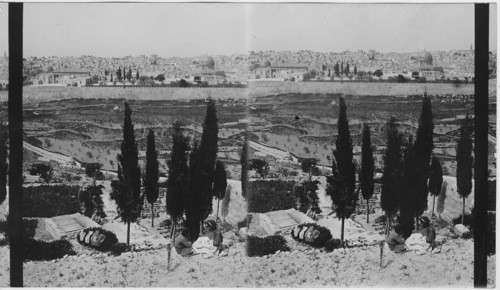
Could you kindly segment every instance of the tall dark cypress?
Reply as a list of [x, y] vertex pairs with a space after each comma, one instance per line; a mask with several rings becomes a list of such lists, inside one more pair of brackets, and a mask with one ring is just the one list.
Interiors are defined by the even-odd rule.
[[384, 159], [384, 170], [382, 180], [381, 202], [381, 206], [387, 217], [387, 223], [386, 234], [388, 234], [390, 227], [390, 222], [393, 216], [397, 213], [398, 205], [398, 192], [400, 192], [400, 185], [402, 173], [402, 156], [401, 152], [402, 138], [401, 134], [399, 133], [395, 117], [391, 117], [386, 126], [387, 136], [387, 144]]
[[130, 223], [135, 221], [139, 218], [143, 203], [143, 197], [141, 194], [141, 171], [138, 162], [138, 151], [134, 133], [134, 127], [131, 120], [132, 112], [127, 102], [125, 104], [125, 112], [123, 130], [123, 140], [121, 146], [121, 153], [118, 157], [119, 165], [122, 171], [121, 180], [115, 180], [112, 184], [112, 192], [110, 196], [116, 202], [119, 213], [123, 222], [127, 224], [127, 244], [130, 245]]
[[144, 183], [144, 193], [148, 202], [151, 206], [151, 226], [154, 227], [154, 204], [157, 200], [159, 195], [159, 186], [158, 182], [159, 178], [159, 163], [157, 157], [155, 142], [155, 135], [153, 130], [149, 130], [147, 137], [146, 162], [146, 169]]
[[411, 188], [415, 190], [416, 202], [416, 209], [415, 216], [416, 220], [420, 216], [427, 210], [428, 186], [427, 185], [430, 169], [431, 156], [433, 148], [433, 133], [434, 127], [431, 101], [429, 96], [426, 93], [423, 98], [422, 109], [419, 120], [419, 124], [416, 135], [414, 147], [416, 175], [415, 176], [415, 187]]
[[194, 241], [199, 237], [200, 231], [201, 219], [203, 204], [203, 199], [201, 187], [201, 183], [199, 182], [200, 168], [199, 160], [200, 152], [197, 139], [195, 140], [191, 151], [189, 155], [189, 161], [188, 184], [186, 192], [185, 205], [186, 225], [189, 230], [191, 239]]
[[374, 165], [373, 148], [371, 142], [371, 136], [370, 129], [369, 125], [365, 123], [363, 126], [362, 141], [362, 152], [361, 171], [359, 179], [363, 198], [366, 200], [367, 210], [367, 223], [369, 223], [369, 199], [373, 196], [374, 190]]
[[213, 188], [214, 173], [218, 148], [218, 128], [215, 102], [213, 99], [209, 99], [207, 106], [206, 116], [203, 125], [203, 130], [199, 149], [200, 153], [199, 157], [200, 173], [198, 181], [201, 185], [203, 204], [201, 209], [202, 215], [202, 221], [206, 219], [212, 212]]
[[415, 156], [414, 151], [413, 136], [410, 135], [405, 145], [403, 156], [403, 162], [401, 190], [399, 192], [398, 197], [399, 217], [398, 221], [403, 227], [405, 237], [409, 237], [414, 228], [414, 221], [416, 202], [416, 198], [414, 190], [415, 182]]
[[434, 156], [432, 159], [431, 163], [429, 180], [428, 187], [430, 192], [433, 196], [432, 215], [430, 216], [434, 216], [434, 212], [436, 196], [440, 194], [443, 181], [443, 173], [441, 164], [438, 158]]
[[215, 168], [214, 177], [214, 183], [213, 190], [214, 196], [217, 200], [217, 211], [216, 220], [218, 220], [219, 214], [219, 210], [220, 202], [224, 197], [226, 192], [227, 184], [227, 173], [223, 162], [219, 160], [217, 160]]
[[350, 134], [346, 111], [347, 111], [347, 107], [342, 96], [339, 100], [338, 134], [336, 141], [336, 147], [333, 154], [335, 159], [332, 163], [332, 171], [333, 175], [327, 177], [328, 187], [327, 194], [331, 197], [338, 218], [342, 219], [341, 234], [341, 238], [342, 244], [344, 239], [344, 228], [345, 218], [349, 218], [355, 209], [357, 198], [355, 191], [355, 165], [353, 162], [353, 149], [352, 140]]
[[172, 150], [170, 158], [167, 162], [169, 170], [168, 172], [166, 202], [166, 210], [173, 222], [174, 226], [172, 227], [171, 238], [175, 238], [175, 228], [178, 222], [181, 218], [184, 212], [187, 196], [187, 187], [189, 171], [188, 162], [189, 140], [183, 133], [180, 122], [176, 122], [173, 126], [172, 145]]
[[456, 175], [457, 183], [457, 192], [462, 199], [463, 203], [462, 214], [462, 225], [464, 221], [465, 211], [465, 199], [470, 195], [472, 188], [472, 177], [473, 161], [472, 152], [473, 148], [472, 137], [473, 128], [472, 123], [468, 115], [460, 127], [459, 138], [457, 146], [457, 153], [456, 157], [457, 163], [457, 171]]

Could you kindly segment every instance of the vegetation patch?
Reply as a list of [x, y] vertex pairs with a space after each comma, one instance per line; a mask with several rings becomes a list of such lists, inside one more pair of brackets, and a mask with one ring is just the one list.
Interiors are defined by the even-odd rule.
[[50, 242], [46, 242], [41, 240], [36, 240], [31, 238], [24, 241], [23, 260], [28, 261], [51, 260], [64, 257], [66, 255], [72, 255], [76, 254], [73, 250], [72, 244], [66, 240], [58, 240]]
[[279, 235], [268, 236], [264, 237], [258, 237], [249, 235], [247, 239], [247, 255], [250, 257], [258, 256], [262, 256], [276, 253], [278, 251], [290, 251], [290, 250], [284, 237]]
[[51, 217], [68, 214], [71, 214], [79, 212], [80, 208], [78, 201], [79, 186], [59, 185], [52, 186], [48, 185], [41, 185], [43, 186], [29, 187], [23, 187], [23, 216], [28, 217]]
[[293, 208], [294, 206], [293, 188], [295, 184], [295, 181], [272, 180], [260, 180], [256, 181], [253, 181], [248, 184], [248, 212], [263, 213], [271, 211]]

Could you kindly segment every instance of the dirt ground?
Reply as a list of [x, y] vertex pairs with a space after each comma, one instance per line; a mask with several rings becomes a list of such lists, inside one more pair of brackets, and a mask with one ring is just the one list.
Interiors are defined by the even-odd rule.
[[[27, 262], [24, 266], [24, 284], [29, 287], [195, 287], [359, 287], [409, 287], [472, 287], [473, 279], [473, 241], [456, 239], [443, 246], [443, 253], [418, 255], [413, 252], [403, 254], [385, 253], [382, 268], [380, 264], [380, 249], [376, 246], [337, 250], [331, 253], [291, 248], [292, 252], [264, 257], [249, 258], [244, 255], [244, 243], [237, 243], [231, 249], [228, 257], [214, 257], [206, 259], [198, 255], [188, 258], [184, 258], [172, 253], [171, 270], [167, 270], [167, 249], [124, 254], [117, 257], [108, 256], [101, 254], [76, 257], [72, 256], [52, 261], [36, 262]], [[8, 286], [8, 247], [0, 247], [0, 286]], [[487, 259], [490, 265], [495, 257]]]

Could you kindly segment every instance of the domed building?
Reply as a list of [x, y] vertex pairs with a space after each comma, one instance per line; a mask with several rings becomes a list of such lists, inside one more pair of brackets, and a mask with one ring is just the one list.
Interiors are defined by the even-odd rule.
[[424, 50], [421, 50], [417, 55], [417, 60], [421, 66], [423, 65], [427, 65], [432, 66], [433, 60], [433, 59], [432, 55], [428, 52]]
[[215, 64], [214, 60], [212, 57], [205, 54], [200, 58], [199, 65], [201, 66], [202, 70], [205, 69], [213, 70], [215, 66]]
[[267, 61], [263, 61], [261, 64], [261, 67], [270, 67], [271, 65], [271, 64], [269, 60], [265, 60]]
[[197, 73], [197, 75], [193, 77], [194, 82], [199, 83], [204, 82], [210, 85], [216, 85], [224, 82], [224, 77], [220, 74], [215, 71], [215, 63], [214, 59], [206, 54], [203, 54], [198, 61], [198, 65], [200, 69]]
[[432, 54], [424, 50], [419, 51], [419, 52], [412, 54], [410, 58], [415, 62], [415, 64], [412, 75], [414, 77], [425, 78], [425, 80], [434, 81], [440, 79], [444, 76], [444, 71], [442, 67], [433, 66], [433, 59]]
[[43, 72], [46, 73], [50, 73], [54, 71], [53, 67], [49, 65], [48, 65], [44, 67]]

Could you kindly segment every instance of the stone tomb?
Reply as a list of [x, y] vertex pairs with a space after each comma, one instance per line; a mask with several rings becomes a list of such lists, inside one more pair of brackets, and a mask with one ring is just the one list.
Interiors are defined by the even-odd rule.
[[303, 213], [292, 208], [292, 209], [274, 211], [270, 212], [264, 213], [253, 214], [252, 223], [251, 227], [263, 229], [268, 235], [282, 234], [290, 230], [294, 227], [299, 224], [308, 223], [315, 223], [315, 221]]
[[80, 214], [81, 213], [74, 213], [76, 214], [63, 215], [45, 219], [45, 228], [52, 236], [55, 240], [62, 239], [68, 239], [75, 238], [78, 233], [84, 228], [89, 227], [100, 227], [100, 225], [93, 221], [89, 218]]

